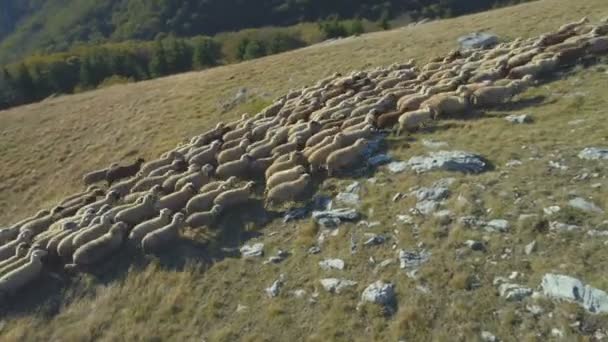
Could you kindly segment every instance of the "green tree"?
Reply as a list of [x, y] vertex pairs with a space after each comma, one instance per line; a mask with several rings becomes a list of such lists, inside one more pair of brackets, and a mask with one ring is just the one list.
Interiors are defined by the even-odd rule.
[[351, 24], [349, 32], [351, 36], [352, 35], [358, 36], [364, 33], [365, 31], [362, 21], [359, 19], [355, 19]]
[[155, 48], [152, 53], [152, 56], [149, 63], [149, 69], [151, 77], [160, 77], [166, 75], [168, 69], [167, 60], [164, 47], [162, 41], [158, 40], [156, 43]]
[[220, 57], [221, 46], [213, 40], [209, 38], [202, 38], [198, 39], [194, 42], [195, 45], [193, 53], [192, 62], [193, 67], [199, 69], [208, 66], [216, 65]]
[[325, 36], [325, 37], [329, 39], [334, 38], [344, 37], [348, 36], [348, 32], [344, 24], [340, 21], [339, 21], [337, 17], [334, 17], [319, 23], [319, 27]]
[[264, 42], [260, 40], [251, 40], [247, 45], [245, 52], [243, 56], [243, 60], [249, 60], [265, 56], [267, 51], [266, 46]]
[[275, 35], [270, 39], [269, 50], [268, 48], [270, 54], [274, 54], [296, 49], [305, 46], [305, 44], [299, 37], [291, 35], [284, 33], [279, 33]]
[[379, 27], [383, 29], [383, 30], [387, 30], [391, 28], [391, 26], [389, 20], [389, 15], [387, 11], [384, 11], [380, 18], [379, 22], [378, 23]]

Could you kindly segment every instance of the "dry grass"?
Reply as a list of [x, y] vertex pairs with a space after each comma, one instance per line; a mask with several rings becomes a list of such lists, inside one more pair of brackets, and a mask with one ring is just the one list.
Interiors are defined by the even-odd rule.
[[[1, 339], [8, 341], [160, 340], [259, 341], [309, 340], [314, 341], [427, 340], [448, 341], [477, 339], [481, 330], [491, 331], [505, 340], [533, 339], [536, 333], [548, 334], [552, 328], [562, 328], [570, 341], [577, 333], [569, 326], [573, 312], [586, 318], [576, 307], [548, 302], [541, 305], [555, 315], [534, 318], [517, 303], [508, 303], [498, 297], [491, 280], [518, 271], [525, 275], [517, 282], [535, 288], [545, 272], [561, 272], [576, 276], [597, 287], [608, 289], [603, 267], [606, 256], [604, 242], [573, 234], [551, 234], [535, 228], [536, 222], [514, 225], [521, 213], [539, 213], [546, 205], [563, 205], [572, 194], [592, 198], [598, 205], [608, 208], [605, 179], [578, 182], [571, 179], [585, 169], [607, 175], [598, 165], [576, 159], [579, 150], [589, 145], [606, 145], [605, 109], [608, 105], [605, 88], [608, 75], [594, 67], [562, 75], [561, 79], [529, 91], [516, 104], [489, 113], [481, 119], [442, 121], [434, 129], [405, 138], [391, 136], [388, 149], [395, 158], [404, 159], [427, 152], [421, 139], [445, 140], [451, 148], [474, 151], [488, 157], [497, 169], [479, 176], [463, 176], [440, 172], [422, 175], [376, 173], [377, 185], [364, 183], [364, 211], [369, 221], [379, 221], [382, 225], [370, 229], [347, 225], [327, 241], [321, 255], [309, 256], [305, 253], [317, 230], [308, 220], [286, 224], [274, 219], [260, 231], [265, 236], [251, 239], [257, 229], [241, 232], [231, 229], [214, 233], [236, 245], [244, 240], [265, 242], [268, 256], [280, 248], [292, 253], [281, 265], [264, 265], [257, 261], [218, 257], [213, 264], [168, 267], [165, 260], [141, 260], [129, 268], [128, 254], [119, 254], [107, 277], [85, 276], [60, 286], [45, 278], [52, 290], [48, 301], [41, 300], [6, 318]], [[456, 36], [476, 30], [490, 30], [504, 37], [531, 36], [586, 15], [595, 20], [608, 13], [608, 3], [602, 0], [547, 0], [415, 27], [365, 35], [239, 64], [142, 83], [115, 86], [90, 93], [62, 97], [0, 113], [0, 222], [16, 220], [81, 188], [80, 177], [86, 170], [140, 155], [150, 158], [208, 127], [258, 107], [260, 99], [223, 114], [216, 109], [217, 101], [232, 97], [240, 86], [274, 96], [332, 73], [418, 58], [422, 60], [453, 48]], [[414, 203], [408, 198], [393, 205], [391, 195], [450, 176], [458, 177], [447, 205], [458, 216], [472, 214], [508, 219], [515, 227], [510, 234], [492, 234], [453, 226], [445, 231], [437, 223], [416, 219], [422, 230], [416, 237], [408, 225], [395, 224], [396, 215], [405, 214]], [[387, 318], [373, 306], [356, 309], [360, 292], [377, 278], [394, 282], [399, 301], [397, 314]], [[430, 262], [421, 268], [418, 280], [409, 279], [396, 263], [379, 270], [368, 262], [370, 256], [379, 262], [396, 256], [390, 245], [413, 250], [420, 241], [432, 254]], [[395, 237], [380, 247], [359, 247], [357, 254], [350, 255], [350, 236], [354, 233], [361, 242], [364, 231]], [[318, 282], [323, 277], [342, 277], [360, 282], [357, 286], [337, 296], [326, 293]], [[516, 127], [502, 120], [502, 114], [531, 112], [537, 123]], [[559, 219], [596, 226], [605, 218], [567, 211]], [[263, 291], [283, 272], [288, 278], [279, 298], [268, 299]], [[347, 261], [345, 271], [321, 271], [317, 264], [321, 259], [338, 257]], [[487, 252], [456, 252], [467, 239], [486, 240]], [[538, 252], [526, 257], [521, 249], [534, 238], [538, 243]], [[549, 160], [561, 160], [570, 167], [566, 172], [548, 169]], [[299, 288], [308, 291], [305, 299], [295, 298], [290, 292]], [[525, 163], [511, 170], [503, 166], [513, 158]], [[419, 292], [417, 285], [428, 287], [430, 294]], [[602, 188], [592, 188], [589, 182], [603, 182]], [[516, 190], [523, 199], [517, 203], [512, 196]], [[313, 292], [319, 292], [314, 303], [307, 300]], [[38, 289], [30, 289], [21, 295], [30, 297]], [[586, 120], [576, 126], [567, 123], [576, 119]], [[511, 255], [503, 259], [504, 249], [512, 249]], [[459, 203], [458, 194], [472, 205]], [[235, 227], [235, 222], [227, 221], [225, 227]], [[236, 313], [238, 304], [248, 308]], [[599, 323], [608, 324], [604, 316]]]

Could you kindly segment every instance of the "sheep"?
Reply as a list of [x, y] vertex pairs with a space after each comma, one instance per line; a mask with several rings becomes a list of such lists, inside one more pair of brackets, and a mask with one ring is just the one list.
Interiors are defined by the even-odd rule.
[[25, 257], [27, 254], [29, 249], [29, 245], [27, 243], [23, 242], [19, 244], [18, 244], [15, 250], [15, 254], [9, 258], [2, 261], [0, 261], [0, 276], [5, 273], [7, 273], [2, 270], [7, 266], [12, 264], [20, 259]]
[[340, 133], [333, 138], [332, 142], [318, 149], [312, 153], [308, 159], [310, 166], [311, 171], [315, 171], [319, 169], [321, 165], [325, 164], [326, 159], [329, 154], [334, 151], [341, 148], [345, 145], [344, 140], [344, 135]]
[[251, 140], [254, 141], [258, 141], [262, 139], [265, 135], [267, 131], [269, 131], [271, 128], [276, 126], [277, 124], [282, 125], [286, 123], [286, 119], [280, 119], [276, 120], [273, 120], [255, 127], [252, 131], [251, 134]]
[[[201, 171], [201, 166], [197, 164], [191, 164], [188, 168], [184, 173], [175, 174], [171, 176], [164, 181], [161, 186], [162, 192], [166, 193], [166, 194], [174, 192], [176, 188], [176, 184], [179, 180], [183, 178], [197, 173]], [[137, 193], [138, 198], [141, 193]]]
[[333, 136], [339, 132], [341, 128], [336, 127], [323, 130], [313, 135], [306, 141], [305, 146], [307, 147], [311, 147], [316, 145], [321, 142], [321, 141], [327, 137]]
[[45, 248], [49, 253], [56, 254], [58, 255], [57, 249], [62, 240], [74, 233], [78, 232], [83, 226], [75, 222], [69, 222], [64, 225], [64, 230], [51, 238], [47, 241]]
[[217, 161], [220, 165], [231, 161], [239, 159], [246, 151], [248, 146], [250, 145], [250, 141], [248, 139], [244, 139], [240, 141], [238, 146], [228, 149], [224, 150], [219, 153], [217, 157]]
[[235, 139], [239, 139], [248, 132], [252, 131], [253, 125], [250, 121], [244, 127], [230, 131], [229, 131], [222, 136], [222, 140], [225, 141], [233, 140]]
[[512, 98], [516, 93], [516, 89], [509, 85], [505, 86], [492, 86], [481, 88], [475, 91], [471, 96], [471, 103], [477, 107], [486, 107], [495, 106], [504, 103]]
[[191, 198], [186, 205], [186, 213], [191, 214], [196, 212], [209, 210], [212, 206], [214, 201], [217, 196], [226, 191], [230, 189], [226, 184], [221, 184], [218, 188], [207, 191], [197, 195]]
[[[161, 185], [156, 185], [146, 191], [144, 191], [132, 193], [126, 196], [123, 200], [125, 204], [131, 204], [135, 202], [140, 198], [148, 194], [152, 194], [159, 197], [163, 194], [166, 194], [172, 192], [170, 191], [165, 191]], [[171, 178], [172, 177], [179, 176], [178, 179], [181, 178], [181, 175], [175, 175], [170, 177]]]
[[243, 113], [241, 116], [241, 118], [232, 122], [225, 124], [225, 128], [226, 127], [232, 130], [237, 128], [244, 124], [252, 120], [249, 117], [249, 113]]
[[14, 255], [18, 246], [22, 243], [30, 243], [33, 236], [33, 234], [30, 230], [22, 230], [19, 234], [15, 240], [9, 242], [4, 244], [5, 245], [0, 246], [0, 261], [6, 260]]
[[72, 241], [72, 245], [73, 251], [77, 249], [81, 246], [102, 236], [107, 233], [113, 224], [109, 216], [104, 214], [101, 218], [101, 222], [97, 224], [87, 228], [77, 233], [74, 237]]
[[153, 231], [161, 228], [169, 224], [171, 221], [172, 212], [168, 209], [161, 209], [158, 217], [156, 217], [138, 224], [131, 231], [128, 237], [129, 241], [136, 245], [140, 244], [145, 235]]
[[362, 158], [363, 151], [365, 150], [368, 144], [366, 139], [361, 138], [356, 141], [354, 145], [348, 146], [337, 150], [332, 152], [327, 158], [326, 165], [329, 177], [331, 177], [346, 167], [353, 166], [356, 162]]
[[115, 192], [116, 192], [122, 197], [123, 197], [129, 194], [129, 193], [137, 183], [138, 182], [142, 179], [142, 175], [138, 173], [138, 175], [114, 184], [108, 189]]
[[185, 221], [186, 225], [192, 228], [198, 228], [204, 226], [208, 226], [215, 221], [216, 218], [220, 215], [222, 211], [222, 207], [219, 205], [214, 205], [210, 211], [202, 212], [198, 212], [190, 215]]
[[48, 252], [41, 250], [37, 250], [32, 253], [28, 262], [4, 275], [0, 279], [0, 293], [12, 295], [21, 288], [35, 279], [40, 275], [43, 268], [43, 264], [41, 258], [45, 256]]
[[309, 139], [313, 135], [319, 132], [322, 128], [321, 124], [316, 121], [311, 121], [300, 127], [295, 127], [289, 131], [290, 141], [292, 140], [294, 136], [300, 136], [305, 141]]
[[209, 181], [212, 175], [214, 168], [210, 164], [205, 165], [196, 172], [185, 176], [178, 180], [175, 185], [175, 189], [180, 189], [184, 187], [187, 183], [191, 183], [197, 192], [203, 185]]
[[246, 178], [250, 168], [253, 158], [248, 154], [244, 154], [239, 160], [233, 161], [223, 164], [219, 165], [216, 171], [216, 176], [220, 179], [226, 179], [232, 176], [240, 178]]
[[421, 104], [421, 107], [426, 107], [430, 108], [434, 120], [446, 115], [459, 115], [465, 113], [469, 108], [469, 102], [467, 96], [459, 96], [453, 95], [439, 94], [432, 97], [426, 101]]
[[426, 94], [414, 94], [403, 97], [398, 100], [397, 106], [397, 110], [403, 112], [419, 109], [420, 104], [430, 98], [430, 95]]
[[109, 165], [111, 166], [101, 169], [92, 171], [84, 175], [82, 180], [84, 185], [87, 186], [106, 180], [106, 175], [108, 171], [109, 170], [119, 166], [119, 164], [117, 163], [113, 163]]
[[16, 238], [19, 234], [21, 226], [22, 226], [31, 222], [39, 219], [46, 216], [50, 213], [48, 210], [39, 210], [34, 216], [26, 218], [13, 224], [9, 227], [0, 229], [0, 245], [5, 243]]
[[163, 227], [153, 231], [145, 235], [141, 242], [141, 247], [145, 254], [149, 254], [158, 252], [165, 247], [179, 238], [179, 229], [184, 226], [184, 214], [178, 213], [174, 215], [171, 223]]
[[570, 48], [564, 49], [557, 53], [556, 57], [559, 65], [564, 66], [568, 66], [575, 65], [581, 58], [585, 56], [587, 48], [587, 44], [579, 44], [578, 46]]
[[74, 205], [74, 204], [82, 202], [82, 199], [87, 197], [94, 196], [101, 196], [105, 195], [105, 192], [97, 186], [89, 186], [85, 191], [71, 195], [64, 199], [59, 202], [58, 206], [69, 207]]
[[561, 34], [566, 32], [570, 32], [574, 30], [576, 28], [589, 22], [588, 18], [587, 17], [583, 17], [582, 19], [578, 21], [565, 24], [560, 27], [557, 31], [557, 33]]
[[410, 131], [414, 130], [418, 128], [423, 124], [432, 120], [432, 110], [428, 107], [424, 107], [418, 110], [406, 112], [401, 115], [398, 120], [399, 126], [397, 134], [401, 135], [402, 132], [406, 131]]
[[530, 50], [513, 56], [507, 61], [507, 66], [509, 69], [526, 64], [531, 61], [534, 56], [541, 52], [541, 49], [537, 48], [534, 48]]
[[139, 223], [140, 223], [153, 217], [158, 213], [158, 198], [152, 195], [146, 195], [142, 202], [130, 207], [123, 210], [117, 213], [115, 218], [115, 222], [121, 221], [127, 224], [132, 227]]
[[263, 109], [261, 112], [263, 116], [264, 117], [268, 117], [275, 116], [280, 110], [283, 106], [284, 105], [284, 101], [279, 100]]
[[169, 165], [164, 166], [156, 169], [149, 173], [147, 177], [149, 178], [163, 175], [172, 170], [178, 172], [183, 172], [185, 171], [187, 167], [187, 163], [183, 160], [181, 159], [177, 159], [179, 160], [175, 160]]
[[283, 155], [288, 154], [292, 152], [298, 151], [304, 144], [306, 140], [305, 136], [296, 135], [290, 142], [284, 143], [286, 144], [279, 145], [272, 149], [271, 154], [272, 155]]
[[197, 154], [195, 154], [188, 159], [189, 164], [197, 164], [202, 165], [209, 164], [216, 165], [216, 157], [217, 153], [221, 150], [221, 142], [215, 140], [212, 144], [199, 151]]
[[200, 189], [200, 193], [204, 193], [210, 191], [218, 189], [220, 186], [224, 185], [228, 187], [232, 187], [238, 183], [238, 178], [236, 177], [230, 177], [225, 181], [216, 181], [209, 183], [205, 185]]
[[160, 158], [146, 163], [142, 166], [139, 172], [142, 176], [146, 176], [152, 171], [170, 164], [176, 159], [184, 157], [181, 153], [174, 151], [170, 151], [164, 155]]
[[575, 31], [567, 31], [561, 33], [557, 32], [548, 34], [541, 35], [538, 39], [534, 44], [535, 47], [546, 47], [558, 44], [575, 35]]
[[269, 157], [273, 148], [277, 146], [284, 141], [275, 135], [273, 138], [267, 139], [265, 143], [258, 146], [254, 148], [249, 148], [247, 152], [252, 158], [256, 159]]
[[197, 190], [195, 186], [191, 183], [186, 183], [180, 190], [165, 196], [159, 199], [158, 206], [159, 209], [169, 209], [174, 212], [177, 212], [184, 208], [189, 200], [197, 194]]
[[220, 122], [214, 128], [209, 130], [202, 134], [193, 138], [193, 143], [194, 147], [200, 147], [208, 144], [215, 140], [221, 139], [224, 134], [229, 130], [224, 123]]
[[112, 185], [116, 181], [122, 179], [131, 177], [136, 175], [140, 170], [145, 160], [139, 157], [134, 163], [124, 166], [119, 165], [112, 167], [108, 169], [105, 176], [105, 180], [107, 181], [108, 185]]
[[266, 205], [274, 205], [285, 202], [298, 199], [308, 188], [311, 182], [311, 176], [308, 174], [302, 174], [297, 180], [280, 184], [269, 191], [266, 196]]
[[469, 78], [469, 82], [474, 83], [480, 82], [488, 80], [489, 81], [495, 81], [499, 79], [503, 78], [506, 72], [506, 65], [500, 65], [500, 66], [493, 68], [489, 70], [483, 70], [474, 74]]
[[365, 117], [364, 121], [356, 125], [351, 126], [346, 128], [343, 132], [344, 134], [348, 134], [350, 132], [360, 131], [360, 130], [364, 129], [369, 126], [373, 127], [376, 123], [375, 115], [376, 111], [371, 111], [373, 112], [369, 114]]
[[258, 159], [253, 160], [250, 165], [250, 171], [252, 175], [251, 179], [252, 178], [265, 174], [266, 170], [274, 163], [274, 161], [278, 158], [279, 154], [273, 154], [271, 157]]
[[64, 208], [61, 206], [57, 206], [52, 209], [50, 213], [45, 216], [29, 222], [21, 226], [19, 229], [20, 232], [29, 231], [32, 235], [32, 237], [39, 234], [45, 230], [54, 222], [61, 218], [60, 214]]
[[545, 59], [537, 60], [527, 64], [514, 68], [509, 71], [508, 78], [513, 79], [522, 78], [529, 75], [535, 78], [545, 73], [551, 72], [557, 68], [559, 61], [559, 56], [553, 56], [555, 57]]
[[213, 205], [219, 205], [223, 208], [230, 208], [230, 207], [242, 204], [248, 201], [253, 190], [255, 183], [253, 182], [247, 182], [243, 187], [227, 190], [219, 194], [213, 201]]
[[608, 37], [602, 36], [604, 37], [596, 37], [591, 39], [587, 48], [587, 51], [592, 54], [603, 54], [607, 52], [608, 52]]
[[74, 252], [73, 260], [73, 264], [66, 265], [66, 270], [74, 269], [78, 267], [88, 266], [98, 262], [110, 255], [118, 249], [122, 243], [128, 228], [127, 223], [119, 222], [112, 226], [108, 232], [100, 237], [81, 246]]
[[75, 213], [78, 215], [83, 215], [86, 211], [90, 210], [97, 211], [102, 206], [106, 204], [113, 205], [119, 200], [120, 194], [114, 191], [109, 191], [104, 198], [100, 200], [82, 207]]
[[306, 173], [306, 168], [301, 165], [296, 165], [294, 167], [276, 172], [271, 175], [267, 180], [266, 185], [266, 189], [267, 191], [271, 189], [279, 184], [286, 182], [292, 181], [298, 178], [302, 174]]
[[277, 158], [273, 164], [265, 171], [264, 175], [266, 180], [270, 179], [272, 176], [278, 172], [289, 169], [297, 165], [302, 165], [306, 163], [306, 158], [302, 152], [296, 151], [289, 154], [290, 155], [283, 156], [286, 158]]
[[135, 184], [131, 190], [132, 193], [143, 192], [141, 191], [146, 191], [157, 185], [162, 187], [162, 183], [170, 177], [178, 173], [174, 170], [168, 170], [165, 174], [158, 176], [148, 176], [140, 180]]
[[372, 137], [374, 130], [373, 125], [368, 125], [363, 128], [359, 130], [354, 130], [342, 133], [342, 146], [346, 146], [351, 145], [356, 142], [357, 139], [363, 138], [368, 139]]

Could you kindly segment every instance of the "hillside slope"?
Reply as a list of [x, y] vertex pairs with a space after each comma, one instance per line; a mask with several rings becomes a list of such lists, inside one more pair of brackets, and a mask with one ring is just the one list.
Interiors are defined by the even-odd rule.
[[[582, 327], [603, 327], [607, 317], [588, 315], [576, 306], [541, 302], [543, 314], [531, 315], [521, 303], [510, 303], [498, 297], [492, 279], [518, 271], [520, 283], [535, 288], [545, 272], [566, 272], [604, 290], [608, 284], [602, 271], [606, 256], [604, 242], [581, 234], [551, 234], [519, 226], [506, 235], [491, 235], [458, 227], [446, 232], [433, 220], [421, 222], [419, 235], [396, 223], [395, 216], [408, 213], [413, 204], [410, 198], [396, 204], [390, 200], [396, 192], [408, 193], [411, 186], [429, 185], [450, 173], [392, 175], [383, 170], [375, 174], [376, 185], [358, 178], [363, 185], [363, 206], [368, 220], [381, 222], [380, 226], [365, 228], [347, 225], [325, 243], [322, 256], [309, 256], [306, 252], [316, 234], [310, 221], [282, 224], [281, 220], [260, 220], [244, 227], [238, 218], [224, 222], [225, 231], [207, 232], [202, 241], [211, 241], [202, 256], [197, 248], [191, 250], [201, 263], [184, 260], [136, 261], [130, 269], [127, 260], [105, 266], [101, 276], [85, 276], [70, 280], [45, 277], [43, 291], [32, 287], [23, 294], [24, 301], [12, 306], [0, 332], [3, 340], [201, 340], [362, 340], [432, 340], [478, 340], [481, 331], [490, 331], [504, 340], [546, 340], [555, 327], [569, 340], [586, 333]], [[452, 49], [459, 34], [486, 29], [507, 38], [534, 36], [586, 15], [595, 20], [608, 14], [608, 3], [600, 0], [579, 1], [545, 0], [535, 3], [403, 29], [336, 41], [250, 62], [129, 85], [117, 86], [84, 94], [49, 99], [44, 102], [0, 112], [0, 222], [13, 221], [80, 189], [80, 176], [86, 171], [134, 156], [153, 157], [221, 120], [227, 121], [247, 111], [254, 112], [272, 98], [338, 71], [344, 72], [416, 58], [421, 61]], [[516, 222], [520, 214], [541, 212], [543, 207], [564, 203], [574, 194], [592, 199], [606, 209], [606, 172], [597, 164], [583, 162], [574, 157], [583, 147], [606, 145], [605, 110], [608, 100], [603, 91], [608, 75], [597, 65], [586, 70], [577, 69], [524, 94], [518, 102], [469, 121], [447, 120], [430, 129], [405, 138], [389, 138], [389, 152], [395, 159], [404, 160], [428, 151], [421, 141], [428, 139], [446, 142], [451, 149], [473, 150], [487, 157], [497, 169], [479, 176], [457, 176], [447, 205], [461, 215], [473, 214], [458, 198], [477, 203], [474, 213]], [[399, 309], [395, 316], [385, 317], [371, 307], [356, 311], [358, 296], [367, 285], [379, 279], [395, 282]], [[375, 272], [368, 259], [379, 261], [395, 257], [390, 243], [405, 249], [422, 246], [432, 252], [431, 260], [421, 269], [420, 280], [411, 279], [394, 265]], [[218, 246], [236, 246], [263, 240], [268, 256], [282, 248], [292, 254], [278, 266], [224, 256]], [[395, 229], [401, 232], [391, 242], [350, 255], [351, 233], [363, 240], [365, 232], [392, 235]], [[318, 279], [330, 276], [353, 278], [359, 282], [355, 289], [337, 297], [326, 293], [319, 286]], [[250, 101], [224, 114], [217, 110], [218, 102], [232, 98], [243, 87], [255, 96]], [[347, 270], [322, 272], [316, 262], [331, 256], [347, 260]], [[278, 298], [268, 299], [263, 291], [282, 273], [287, 274], [287, 285]], [[504, 114], [531, 112], [536, 122], [525, 127], [505, 123]], [[600, 228], [604, 217], [565, 212], [563, 218]], [[488, 249], [482, 255], [460, 249], [466, 240], [484, 240]], [[296, 288], [319, 294], [313, 303], [288, 294]], [[331, 193], [344, 188], [351, 180], [329, 182], [323, 190]], [[529, 257], [522, 252], [524, 244], [536, 239], [539, 251]], [[595, 180], [575, 180], [583, 172], [600, 174]], [[525, 164], [512, 170], [503, 166], [514, 158]], [[570, 167], [560, 171], [547, 166], [556, 161]], [[514, 202], [515, 191], [523, 200]]]

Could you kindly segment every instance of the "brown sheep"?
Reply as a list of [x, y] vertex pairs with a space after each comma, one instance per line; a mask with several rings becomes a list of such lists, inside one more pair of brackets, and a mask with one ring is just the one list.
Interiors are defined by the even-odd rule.
[[106, 173], [106, 180], [111, 186], [115, 181], [134, 176], [139, 172], [145, 159], [139, 158], [132, 164], [124, 166], [116, 166], [109, 169]]

